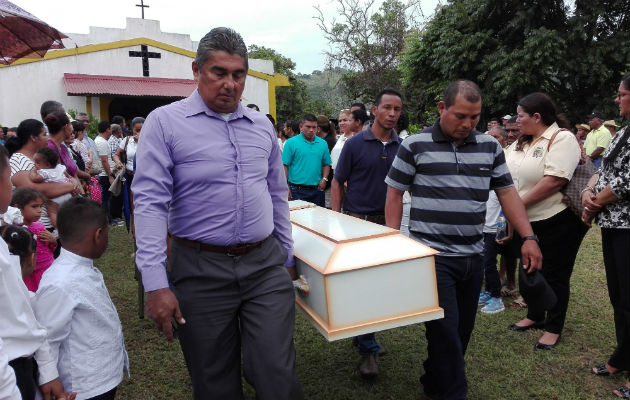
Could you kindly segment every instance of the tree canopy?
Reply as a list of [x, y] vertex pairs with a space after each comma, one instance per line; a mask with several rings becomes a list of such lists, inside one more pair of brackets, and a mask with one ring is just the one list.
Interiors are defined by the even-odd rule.
[[586, 115], [595, 109], [605, 112], [612, 118], [617, 116], [613, 96], [623, 72], [627, 71], [630, 60], [630, 0], [606, 0], [600, 1], [576, 0], [570, 5], [561, 0], [451, 0], [441, 7], [423, 29], [410, 37], [401, 59], [400, 69], [404, 85], [415, 115], [434, 116], [435, 105], [448, 82], [460, 78], [469, 79], [479, 84], [483, 92], [484, 112], [482, 119], [514, 112], [519, 98], [531, 92], [541, 91], [550, 95], [560, 111], [575, 123], [584, 121]]
[[278, 87], [276, 90], [276, 122], [282, 123], [288, 120], [301, 117], [305, 112], [309, 99], [306, 84], [297, 78], [294, 72], [295, 68], [295, 64], [291, 59], [284, 56], [272, 49], [254, 44], [249, 46], [248, 51], [248, 57], [273, 61], [275, 72], [285, 75], [289, 78], [290, 87]]
[[375, 0], [336, 0], [338, 18], [326, 19], [320, 8], [316, 6], [318, 25], [331, 47], [326, 53], [328, 68], [343, 68], [347, 70], [342, 76], [341, 82], [348, 98], [366, 101], [371, 101], [380, 90], [389, 86], [398, 88], [400, 84], [399, 57], [404, 48], [406, 35], [418, 26], [421, 13], [420, 0], [385, 0], [377, 11], [373, 10]]

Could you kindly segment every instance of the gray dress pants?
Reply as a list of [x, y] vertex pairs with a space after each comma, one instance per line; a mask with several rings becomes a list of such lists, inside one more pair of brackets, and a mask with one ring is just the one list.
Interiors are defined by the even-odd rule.
[[170, 254], [171, 270], [170, 279], [186, 323], [179, 328], [179, 339], [193, 386], [194, 398], [199, 400], [220, 399], [242, 399], [241, 354], [245, 379], [254, 387], [257, 399], [303, 399], [303, 393], [295, 372], [295, 351], [293, 341], [295, 316], [294, 309], [295, 299], [291, 280], [283, 265], [286, 260], [287, 252], [275, 237], [270, 237], [258, 248], [241, 256], [231, 256], [187, 248], [171, 239]]

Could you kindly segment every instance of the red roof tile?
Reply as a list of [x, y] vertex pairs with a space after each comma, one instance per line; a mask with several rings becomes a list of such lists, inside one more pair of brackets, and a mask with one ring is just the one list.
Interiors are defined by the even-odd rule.
[[70, 95], [109, 95], [132, 96], [169, 97], [177, 97], [181, 98], [188, 97], [197, 86], [196, 81], [184, 79], [159, 78], [147, 77], [131, 77], [98, 75], [76, 74], [65, 73], [63, 82], [67, 93]]

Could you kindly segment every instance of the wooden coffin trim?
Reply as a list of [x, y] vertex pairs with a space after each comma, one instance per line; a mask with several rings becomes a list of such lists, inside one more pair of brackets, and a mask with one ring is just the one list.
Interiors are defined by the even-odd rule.
[[[348, 239], [340, 240], [336, 240], [317, 231], [313, 229], [298, 222], [291, 220], [291, 223], [301, 228], [319, 236], [333, 243], [340, 244], [358, 241], [362, 241], [367, 239], [371, 239], [388, 236], [394, 235], [400, 233], [397, 231], [387, 232], [360, 237]], [[303, 208], [308, 208], [307, 206]], [[371, 222], [365, 221], [369, 223]]]
[[[431, 287], [433, 290], [433, 296], [434, 302], [429, 305], [409, 311], [384, 317], [369, 319], [365, 319], [360, 322], [349, 324], [334, 324], [336, 317], [334, 310], [331, 308], [333, 303], [331, 297], [334, 294], [328, 289], [329, 276], [335, 274], [330, 274], [324, 275], [324, 290], [326, 305], [328, 322], [325, 322], [329, 332], [334, 332], [340, 330], [368, 327], [374, 324], [381, 324], [385, 321], [395, 321], [401, 318], [405, 319], [407, 317], [421, 314], [428, 310], [441, 309], [439, 303], [436, 272], [435, 265], [435, 257], [430, 257], [431, 267]], [[343, 273], [348, 271], [341, 271], [338, 273]], [[364, 268], [366, 269], [377, 265]], [[411, 260], [417, 259], [413, 257]]]
[[[414, 256], [395, 258], [389, 259], [380, 263], [373, 263], [358, 265], [339, 271], [328, 271], [328, 266], [334, 262], [337, 255], [342, 249], [343, 246], [337, 246], [335, 247], [326, 264], [322, 267], [317, 266], [309, 259], [294, 249], [294, 256], [312, 268], [318, 271], [323, 275], [333, 275], [355, 270], [381, 266], [398, 262], [407, 261], [427, 257], [431, 257], [440, 252], [425, 245], [424, 246], [431, 251], [427, 255], [422, 257]], [[409, 241], [415, 245], [422, 244], [399, 233], [395, 233], [405, 240]], [[326, 238], [314, 231], [297, 224], [296, 225], [300, 228], [317, 235]], [[344, 241], [341, 243], [363, 240], [363, 238]], [[433, 267], [435, 271], [435, 263], [433, 258]], [[381, 236], [390, 236], [389, 234]], [[371, 239], [377, 237], [369, 237]]]
[[[354, 238], [339, 240], [334, 239], [331, 237], [317, 231], [295, 220], [290, 213], [290, 221], [291, 223], [317, 235], [331, 242], [338, 244], [364, 240], [369, 239], [399, 234], [400, 232], [392, 228], [386, 227], [389, 231]], [[290, 209], [290, 211], [298, 211], [306, 209], [315, 208], [322, 208], [322, 209], [332, 213], [336, 212], [317, 206], [313, 207], [297, 207], [294, 209]], [[362, 220], [343, 213], [335, 213], [341, 218]], [[367, 224], [372, 224], [380, 226], [369, 221], [364, 221]]]
[[330, 341], [342, 339], [362, 334], [385, 330], [413, 323], [405, 323], [411, 320], [415, 320], [419, 323], [425, 321], [434, 319], [443, 318], [444, 312], [442, 308], [438, 307], [428, 307], [409, 313], [401, 314], [373, 321], [339, 327], [333, 329], [312, 309], [298, 297], [296, 297], [296, 302], [298, 309], [306, 315], [311, 321], [318, 331]]
[[[359, 265], [352, 267], [339, 271], [335, 271], [329, 272], [326, 267], [322, 273], [322, 274], [327, 275], [332, 275], [339, 274], [351, 271], [360, 269], [364, 269], [386, 265], [405, 261], [414, 260], [420, 259], [420, 257], [414, 256], [392, 259], [379, 263], [372, 263], [363, 265]], [[336, 253], [337, 253], [339, 248], [336, 248], [329, 260], [328, 264], [331, 264], [331, 261], [333, 261]]]
[[316, 205], [312, 203], [307, 203], [309, 204], [304, 204], [291, 207], [290, 205], [289, 207], [289, 211], [299, 210], [307, 208], [311, 208], [316, 207]]

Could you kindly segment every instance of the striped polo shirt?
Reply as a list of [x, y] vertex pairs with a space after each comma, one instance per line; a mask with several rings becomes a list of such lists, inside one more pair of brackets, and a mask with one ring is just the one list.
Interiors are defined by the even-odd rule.
[[441, 132], [438, 119], [435, 125], [405, 139], [401, 146], [385, 181], [390, 186], [403, 191], [409, 190], [412, 196], [409, 227], [412, 234], [421, 242], [439, 251], [445, 256], [463, 256], [481, 254], [483, 250], [483, 228], [489, 191], [507, 188], [513, 185], [502, 148], [492, 136], [473, 131], [459, 147]]

